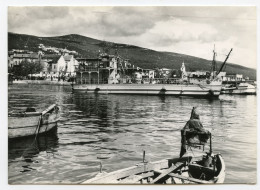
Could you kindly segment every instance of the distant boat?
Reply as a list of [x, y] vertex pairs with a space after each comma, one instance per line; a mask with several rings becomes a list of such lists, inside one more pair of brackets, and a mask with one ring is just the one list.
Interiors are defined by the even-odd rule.
[[[101, 168], [101, 172], [95, 177], [91, 179], [84, 181], [83, 184], [184, 184], [189, 183], [202, 184], [223, 183], [225, 179], [225, 164], [223, 159], [220, 154], [213, 154], [211, 150], [211, 134], [210, 137], [210, 149], [209, 153], [204, 153], [200, 156], [186, 156], [181, 158], [177, 158], [167, 159], [155, 162], [146, 162], [143, 155], [143, 162], [131, 167], [123, 169], [109, 173], [103, 173]], [[204, 151], [204, 144], [193, 144], [195, 147], [202, 146]]]
[[54, 104], [50, 106], [42, 112], [38, 112], [33, 108], [27, 108], [26, 112], [20, 113], [13, 113], [9, 114], [8, 119], [8, 138], [10, 139], [22, 137], [31, 136], [47, 132], [56, 127], [57, 126], [58, 118], [58, 105]]
[[245, 83], [240, 83], [236, 85], [234, 84], [228, 84], [222, 87], [221, 92], [221, 94], [230, 94], [251, 95], [255, 95], [256, 93], [256, 87], [248, 83], [244, 82]]

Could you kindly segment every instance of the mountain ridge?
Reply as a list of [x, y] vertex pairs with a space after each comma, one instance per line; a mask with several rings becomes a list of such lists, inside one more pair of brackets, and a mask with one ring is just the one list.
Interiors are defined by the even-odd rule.
[[[24, 34], [20, 34], [8, 32], [8, 50], [15, 49], [24, 49], [25, 47], [29, 50], [34, 51], [38, 51], [38, 45], [41, 43], [46, 46], [50, 46], [60, 48], [66, 48], [69, 50], [74, 50], [78, 52], [82, 57], [97, 57], [99, 50], [104, 50], [109, 51], [110, 54], [114, 54], [116, 52], [125, 59], [129, 59], [131, 63], [138, 67], [151, 69], [156, 67], [163, 68], [176, 69], [180, 69], [182, 63], [184, 60], [187, 71], [205, 70], [211, 70], [211, 60], [209, 60], [189, 55], [179, 53], [163, 51], [158, 51], [133, 45], [105, 41], [92, 38], [77, 34], [69, 34], [61, 36], [45, 37], [41, 37], [33, 35]], [[243, 74], [244, 77], [248, 76], [251, 80], [256, 80], [256, 69], [246, 67], [232, 63], [227, 63], [225, 67], [225, 71], [229, 74]], [[222, 62], [217, 62], [217, 68], [220, 68]]]

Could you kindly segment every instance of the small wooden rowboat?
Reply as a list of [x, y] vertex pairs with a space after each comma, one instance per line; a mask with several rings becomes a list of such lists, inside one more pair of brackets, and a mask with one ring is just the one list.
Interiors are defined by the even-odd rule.
[[132, 167], [127, 168], [109, 173], [99, 173], [96, 177], [83, 182], [83, 184], [182, 184], [191, 183], [204, 184], [219, 183], [223, 183], [225, 178], [225, 165], [221, 155], [217, 154], [218, 155], [212, 155], [215, 161], [214, 165], [210, 167], [205, 167], [201, 164], [202, 158], [201, 160], [190, 156], [181, 158], [176, 158], [154, 162], [148, 163], [142, 163]]
[[84, 181], [83, 184], [184, 184], [188, 183], [203, 184], [219, 183], [223, 183], [225, 178], [225, 164], [223, 159], [221, 155], [212, 153], [210, 148], [210, 153], [204, 153], [197, 157], [193, 156], [187, 156], [179, 158], [167, 159], [155, 162], [146, 162], [143, 157], [143, 162], [132, 167], [127, 168], [109, 173], [100, 173], [95, 177], [91, 179]]
[[57, 126], [58, 116], [58, 111], [59, 109], [56, 104], [50, 105], [47, 109], [42, 112], [36, 112], [34, 108], [27, 108], [26, 112], [20, 113], [14, 113], [9, 115], [8, 118], [8, 138], [10, 139], [22, 137], [31, 136], [47, 132], [56, 127]]

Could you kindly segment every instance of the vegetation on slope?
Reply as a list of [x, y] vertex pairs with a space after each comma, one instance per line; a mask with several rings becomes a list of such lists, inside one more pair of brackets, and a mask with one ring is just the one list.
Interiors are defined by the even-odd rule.
[[[169, 52], [161, 52], [136, 46], [131, 45], [106, 42], [99, 40], [79, 35], [74, 34], [62, 36], [52, 37], [40, 37], [28, 35], [9, 33], [8, 36], [8, 49], [26, 49], [34, 51], [38, 51], [38, 45], [43, 44], [46, 46], [50, 46], [60, 48], [66, 48], [69, 50], [74, 50], [78, 52], [81, 57], [87, 57], [92, 58], [98, 55], [99, 50], [103, 51], [104, 49], [111, 54], [115, 54], [117, 51], [119, 55], [126, 59], [130, 59], [130, 62], [136, 66], [143, 68], [153, 68], [157, 67], [161, 68], [180, 69], [181, 65], [184, 60], [187, 72], [188, 71], [204, 70], [205, 71], [211, 69], [211, 60], [208, 60], [192, 56], [181, 54]], [[225, 68], [225, 71], [229, 74], [242, 74], [246, 76], [250, 77], [250, 79], [256, 80], [256, 71], [257, 70], [233, 64], [228, 63]], [[217, 68], [220, 68], [221, 63], [219, 61], [217, 64]]]

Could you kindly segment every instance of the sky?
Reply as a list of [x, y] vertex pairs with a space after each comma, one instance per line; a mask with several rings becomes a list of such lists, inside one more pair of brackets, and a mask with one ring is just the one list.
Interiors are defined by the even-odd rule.
[[36, 7], [8, 7], [8, 31], [16, 33], [40, 36], [56, 36], [70, 34], [78, 34], [101, 40], [134, 45], [159, 51], [165, 51], [186, 54], [211, 60], [213, 56], [212, 50], [215, 44], [215, 49], [218, 61], [223, 61], [231, 48], [234, 48], [228, 61], [229, 62], [252, 68], [257, 68], [256, 55], [257, 57], [257, 32], [256, 7], [250, 6], [198, 6], [194, 7], [188, 6], [184, 7], [178, 6], [157, 6], [152, 7], [138, 6], [132, 6], [130, 7], [122, 6], [70, 7]]

